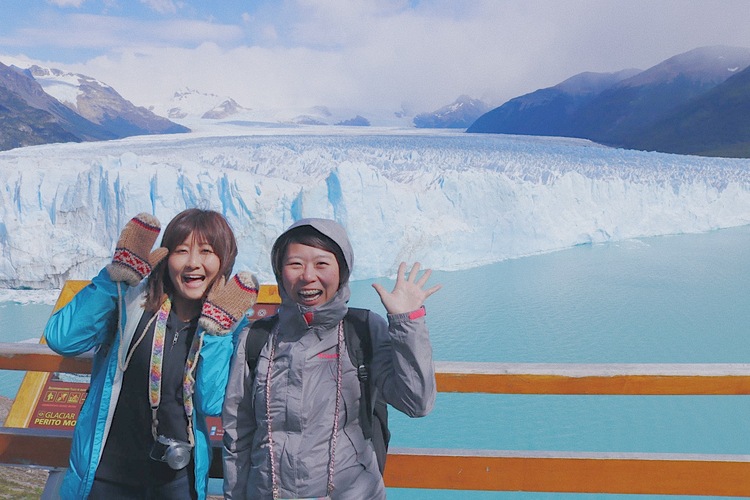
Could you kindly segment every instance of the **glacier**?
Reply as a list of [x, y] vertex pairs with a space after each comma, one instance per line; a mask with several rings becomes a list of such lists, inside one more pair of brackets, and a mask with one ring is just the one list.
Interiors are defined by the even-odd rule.
[[458, 270], [574, 246], [660, 235], [699, 232], [750, 224], [750, 160], [697, 157], [608, 148], [585, 140], [467, 133], [455, 131], [361, 127], [264, 127], [246, 123], [228, 123], [189, 134], [134, 137], [115, 141], [34, 146], [0, 153], [0, 289], [58, 289], [69, 279], [89, 279], [109, 261], [121, 229], [130, 218], [143, 210], [156, 215], [164, 226], [177, 212], [192, 206], [215, 209], [225, 215], [236, 232], [240, 251], [234, 271], [250, 270], [263, 282], [273, 282], [268, 253], [275, 238], [292, 222], [303, 217], [333, 217], [347, 228], [355, 251], [354, 280], [394, 275], [400, 261], [417, 262], [436, 270]]

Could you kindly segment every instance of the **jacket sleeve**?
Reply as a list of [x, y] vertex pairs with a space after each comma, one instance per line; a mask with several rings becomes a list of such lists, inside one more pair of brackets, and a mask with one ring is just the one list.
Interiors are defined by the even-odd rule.
[[244, 315], [229, 335], [208, 335], [200, 326], [197, 333], [203, 336], [203, 343], [199, 356], [199, 360], [196, 372], [196, 384], [195, 389], [196, 407], [203, 415], [216, 416], [221, 415], [230, 368], [230, 363], [237, 335], [248, 325], [248, 321]]
[[370, 328], [373, 344], [373, 360], [372, 371], [375, 378], [376, 390], [383, 394], [387, 403], [410, 417], [419, 417], [427, 415], [433, 408], [436, 397], [436, 389], [435, 372], [429, 335], [424, 316], [424, 307], [414, 312], [388, 316], [388, 325], [378, 314], [370, 313]]
[[224, 481], [223, 486], [225, 499], [244, 499], [246, 495], [246, 489], [251, 462], [252, 445], [257, 424], [255, 420], [253, 404], [253, 386], [254, 378], [250, 372], [246, 361], [245, 346], [249, 328], [244, 328], [239, 336], [231, 365], [222, 414], [223, 438], [223, 459]]
[[[74, 296], [71, 301], [52, 315], [48, 321], [44, 333], [45, 339], [50, 348], [57, 353], [64, 356], [72, 356], [81, 354], [107, 341], [117, 322], [118, 283], [112, 281], [106, 269], [103, 270], [83, 289]], [[122, 282], [119, 293], [124, 294], [129, 287]]]

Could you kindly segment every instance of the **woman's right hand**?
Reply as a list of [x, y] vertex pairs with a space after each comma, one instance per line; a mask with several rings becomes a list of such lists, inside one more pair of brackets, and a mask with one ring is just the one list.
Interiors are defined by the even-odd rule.
[[137, 215], [126, 224], [120, 235], [112, 261], [107, 267], [110, 277], [114, 281], [123, 281], [131, 286], [135, 286], [150, 273], [153, 268], [168, 254], [168, 249], [161, 247], [151, 252], [160, 232], [160, 224], [157, 218], [145, 212]]

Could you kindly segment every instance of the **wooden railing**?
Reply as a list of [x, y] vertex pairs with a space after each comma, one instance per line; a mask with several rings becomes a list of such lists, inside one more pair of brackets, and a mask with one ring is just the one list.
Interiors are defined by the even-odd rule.
[[[389, 487], [461, 490], [687, 495], [706, 496], [750, 496], [750, 455], [724, 455], [686, 454], [489, 451], [479, 450], [391, 448], [384, 480]], [[575, 365], [436, 362], [438, 390], [444, 392], [511, 394], [632, 395], [749, 395], [750, 391], [750, 364], [630, 365]], [[46, 431], [0, 427], [0, 463], [52, 467], [65, 467], [72, 431]], [[91, 357], [61, 358], [44, 345], [0, 343], [0, 369], [89, 373], [91, 365]], [[213, 477], [221, 477], [220, 449], [215, 447], [215, 458], [211, 472]]]

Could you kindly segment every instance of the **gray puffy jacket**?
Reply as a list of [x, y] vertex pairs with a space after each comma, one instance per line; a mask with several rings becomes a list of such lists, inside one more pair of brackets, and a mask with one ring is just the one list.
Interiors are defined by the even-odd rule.
[[[279, 338], [272, 367], [270, 409], [273, 425], [274, 457], [281, 498], [312, 498], [326, 495], [336, 397], [338, 324], [345, 317], [350, 291], [345, 282], [330, 302], [314, 309], [310, 324], [301, 315], [310, 311], [294, 302], [279, 285], [282, 303], [279, 309]], [[246, 328], [237, 338], [222, 415], [224, 431], [224, 492], [226, 498], [245, 499], [272, 498], [265, 387], [269, 365], [270, 341], [262, 349], [255, 374], [250, 374], [245, 358]], [[370, 314], [370, 328], [373, 344], [372, 374], [376, 387], [390, 405], [412, 417], [424, 416], [433, 408], [436, 394], [434, 367], [428, 332], [423, 314], [405, 314], [388, 316], [388, 323], [377, 314]], [[356, 371], [347, 353], [342, 353], [342, 395], [335, 455], [332, 499], [385, 499], [385, 489], [372, 445], [364, 438], [359, 422], [360, 386]], [[304, 219], [292, 226], [309, 225], [333, 239], [341, 247], [350, 270], [353, 263], [353, 253], [344, 229], [333, 221], [321, 219]]]

